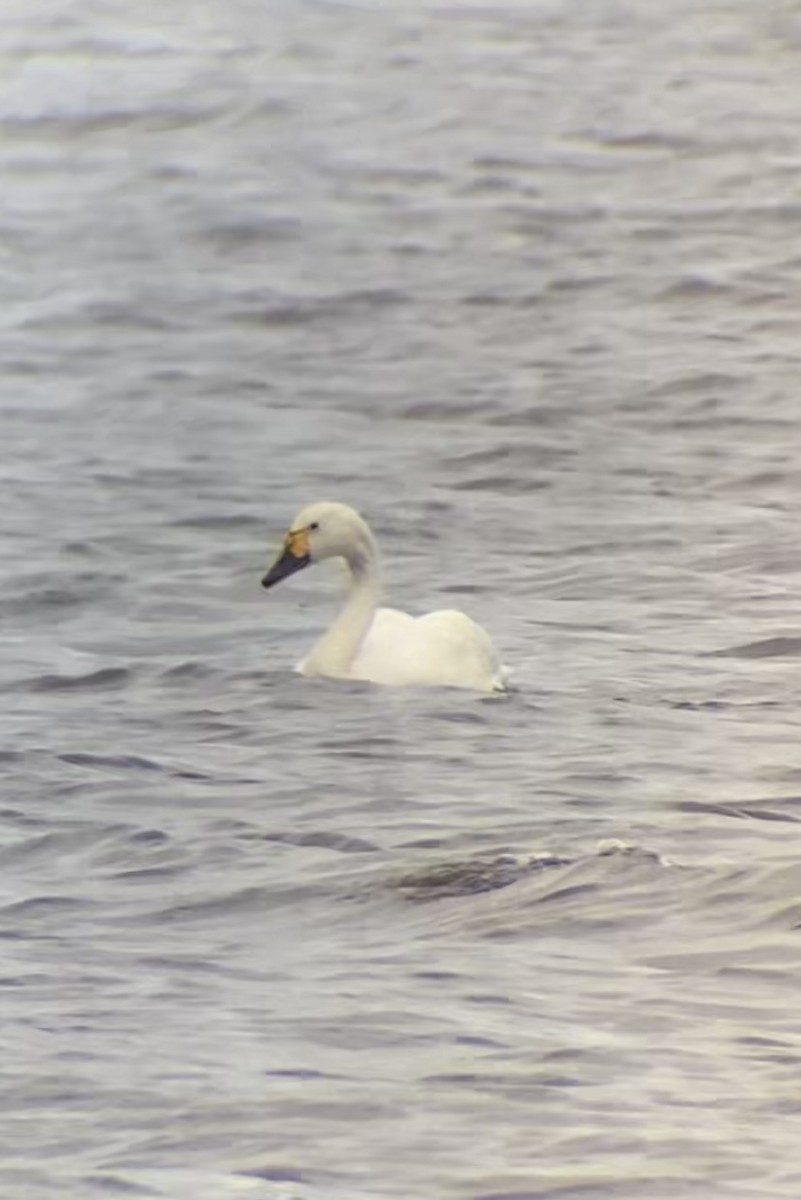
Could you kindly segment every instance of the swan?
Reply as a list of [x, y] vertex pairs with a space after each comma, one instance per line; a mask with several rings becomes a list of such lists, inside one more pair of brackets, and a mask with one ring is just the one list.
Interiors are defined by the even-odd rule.
[[291, 524], [279, 556], [261, 580], [266, 589], [309, 565], [331, 557], [344, 559], [349, 589], [344, 606], [298, 668], [301, 674], [370, 681], [382, 685], [445, 685], [488, 692], [505, 690], [501, 665], [488, 633], [464, 613], [452, 610], [438, 610], [417, 618], [396, 609], [378, 607], [380, 596], [379, 556], [376, 542], [366, 521], [352, 508], [339, 502], [316, 502], [304, 508]]

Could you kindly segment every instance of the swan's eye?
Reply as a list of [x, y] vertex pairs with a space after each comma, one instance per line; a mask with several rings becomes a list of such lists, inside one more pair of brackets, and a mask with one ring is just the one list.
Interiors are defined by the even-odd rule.
[[308, 526], [310, 531], [315, 531], [319, 530], [319, 522], [315, 521]]

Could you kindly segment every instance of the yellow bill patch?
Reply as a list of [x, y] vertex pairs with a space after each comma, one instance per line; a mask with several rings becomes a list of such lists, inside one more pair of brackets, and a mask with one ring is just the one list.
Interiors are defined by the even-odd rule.
[[285, 546], [287, 551], [294, 557], [298, 559], [308, 557], [310, 553], [309, 538], [309, 534], [307, 528], [295, 531], [290, 531], [285, 540]]

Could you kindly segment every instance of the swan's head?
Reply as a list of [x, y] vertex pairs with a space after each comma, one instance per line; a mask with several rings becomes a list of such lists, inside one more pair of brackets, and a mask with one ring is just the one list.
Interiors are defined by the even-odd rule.
[[375, 555], [375, 546], [368, 525], [355, 510], [346, 505], [335, 502], [316, 502], [306, 507], [295, 517], [284, 540], [282, 552], [261, 581], [266, 589], [311, 563], [334, 557], [343, 557], [354, 571], [363, 570]]

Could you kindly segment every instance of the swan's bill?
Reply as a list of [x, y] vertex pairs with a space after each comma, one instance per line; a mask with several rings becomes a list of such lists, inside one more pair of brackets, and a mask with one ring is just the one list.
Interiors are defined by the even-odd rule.
[[262, 579], [262, 586], [268, 588], [308, 565], [311, 560], [308, 528], [288, 532], [284, 545], [284, 549], [279, 557]]

